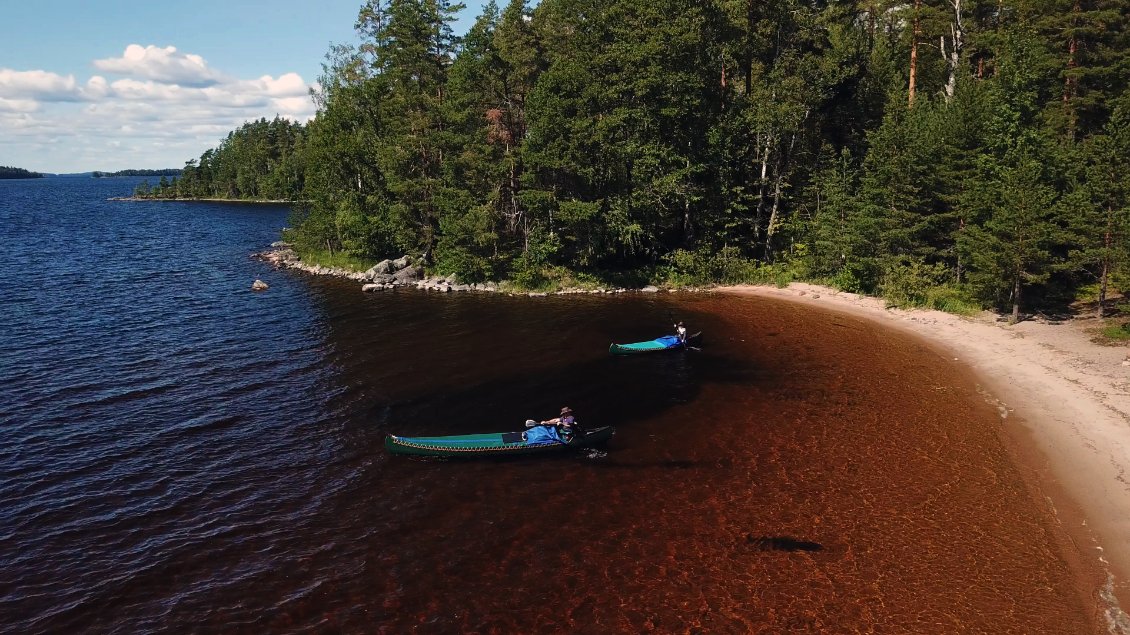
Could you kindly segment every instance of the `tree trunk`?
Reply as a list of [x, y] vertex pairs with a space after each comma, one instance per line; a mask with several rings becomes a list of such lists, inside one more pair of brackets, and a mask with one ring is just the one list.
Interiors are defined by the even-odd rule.
[[946, 102], [951, 101], [955, 93], [957, 77], [960, 67], [960, 58], [964, 43], [964, 32], [962, 23], [961, 4], [962, 0], [951, 0], [950, 4], [954, 10], [954, 17], [951, 27], [951, 46], [947, 55], [943, 36], [941, 43], [941, 49], [948, 66], [948, 77], [945, 88]]
[[759, 132], [758, 137], [758, 148], [760, 155], [761, 167], [758, 188], [758, 200], [755, 215], [753, 231], [754, 231], [754, 243], [759, 242], [761, 234], [761, 222], [764, 215], [767, 194], [768, 178], [767, 174], [769, 157], [771, 150], [771, 145], [772, 135], [767, 133], [764, 146], [761, 145]]
[[752, 90], [753, 54], [752, 47], [755, 19], [755, 7], [760, 6], [753, 0], [748, 0], [747, 7], [747, 18], [746, 30], [747, 28], [743, 63], [743, 69], [745, 77], [745, 96], [749, 96]]
[[1019, 311], [1021, 292], [1021, 277], [1019, 273], [1017, 273], [1014, 278], [1013, 293], [1013, 303], [1010, 324], [1017, 324], [1019, 317]]
[[[1073, 108], [1072, 100], [1076, 91], [1076, 80], [1072, 73], [1077, 65], [1076, 55], [1078, 48], [1078, 43], [1073, 30], [1068, 40], [1068, 55], [1062, 99], [1066, 118], [1067, 136], [1073, 140], [1075, 136], [1075, 115]], [[1076, 25], [1081, 8], [1079, 0], [1074, 1], [1072, 11], [1072, 27]]]
[[769, 262], [772, 258], [772, 250], [771, 241], [779, 223], [779, 215], [781, 192], [781, 187], [783, 176], [783, 164], [790, 157], [795, 145], [796, 137], [794, 133], [791, 138], [787, 153], [779, 153], [775, 165], [775, 179], [773, 201], [770, 217], [767, 229], [766, 242], [766, 257]]
[[920, 33], [919, 11], [921, 6], [921, 0], [915, 0], [914, 7], [911, 48], [910, 55], [909, 80], [908, 103], [908, 107], [912, 107], [915, 98], [918, 49], [918, 40]]
[[1113, 213], [1112, 207], [1108, 202], [1107, 217], [1107, 225], [1104, 234], [1104, 251], [1102, 261], [1102, 270], [1100, 280], [1100, 285], [1099, 298], [1097, 310], [1097, 315], [1100, 320], [1104, 317], [1104, 305], [1107, 296], [1110, 264], [1112, 243], [1113, 239], [1112, 235]]
[[[688, 183], [686, 192], [684, 195], [684, 216], [683, 220], [685, 241], [689, 244], [694, 238], [694, 230], [691, 215], [691, 207], [690, 198], [691, 184]], [[689, 156], [685, 159], [688, 177], [690, 173], [691, 162]]]

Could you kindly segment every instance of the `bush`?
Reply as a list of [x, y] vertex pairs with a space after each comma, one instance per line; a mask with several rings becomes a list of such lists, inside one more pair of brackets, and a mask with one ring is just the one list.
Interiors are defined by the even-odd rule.
[[903, 307], [920, 307], [929, 305], [931, 290], [944, 285], [949, 274], [944, 265], [940, 264], [929, 265], [918, 259], [907, 259], [887, 267], [881, 281], [879, 291], [890, 306]]
[[543, 290], [553, 288], [551, 260], [561, 247], [557, 234], [538, 231], [530, 235], [529, 242], [529, 248], [512, 261], [510, 276], [512, 282], [521, 288], [536, 290]]
[[829, 285], [842, 291], [853, 293], [861, 293], [863, 290], [862, 283], [853, 268], [845, 267], [836, 273], [828, 282]]
[[771, 265], [764, 265], [744, 257], [737, 248], [727, 247], [715, 253], [702, 249], [694, 251], [676, 250], [664, 257], [664, 266], [657, 272], [657, 276], [673, 286], [721, 284], [775, 284], [779, 286], [786, 286], [798, 277], [788, 263], [778, 263]]
[[1102, 335], [1109, 340], [1118, 341], [1123, 341], [1130, 340], [1130, 322], [1127, 322], [1120, 325], [1108, 325], [1101, 330]]
[[925, 307], [953, 314], [969, 316], [980, 312], [983, 308], [981, 304], [974, 299], [964, 290], [950, 286], [941, 286], [930, 289], [927, 293], [927, 301]]
[[304, 264], [317, 265], [333, 268], [338, 268], [358, 272], [362, 272], [372, 267], [375, 262], [370, 259], [359, 257], [343, 252], [304, 248], [295, 244], [295, 249]]

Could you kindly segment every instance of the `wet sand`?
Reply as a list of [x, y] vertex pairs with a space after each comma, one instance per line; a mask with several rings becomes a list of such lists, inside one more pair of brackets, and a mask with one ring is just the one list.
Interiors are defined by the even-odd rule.
[[1125, 346], [1102, 346], [1091, 342], [1085, 330], [1086, 321], [1060, 324], [1024, 322], [1010, 327], [987, 316], [964, 318], [936, 311], [887, 309], [881, 300], [812, 285], [794, 283], [787, 288], [747, 286], [723, 288], [726, 293], [777, 299], [856, 316], [918, 336], [949, 356], [954, 364], [970, 368], [986, 399], [998, 408], [1002, 421], [1000, 432], [1033, 497], [1046, 500], [1051, 514], [1067, 535], [1064, 551], [1077, 553], [1079, 560], [1071, 565], [1083, 586], [1082, 590], [1095, 595], [1102, 621], [1110, 632], [1130, 634], [1130, 619], [1121, 608], [1130, 604], [1130, 356]]

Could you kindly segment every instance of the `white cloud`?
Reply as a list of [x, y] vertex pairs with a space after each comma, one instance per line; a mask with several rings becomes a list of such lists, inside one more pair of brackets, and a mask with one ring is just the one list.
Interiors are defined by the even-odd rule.
[[5, 147], [9, 161], [30, 169], [61, 172], [134, 168], [177, 167], [219, 143], [226, 134], [249, 120], [279, 116], [295, 121], [307, 121], [315, 115], [315, 107], [308, 95], [311, 87], [296, 72], [241, 80], [209, 68], [201, 56], [181, 53], [171, 46], [163, 48], [130, 44], [121, 58], [95, 61], [96, 68], [111, 75], [126, 75], [112, 80], [97, 74], [84, 81], [43, 70], [20, 71], [0, 68], [0, 146]]
[[264, 75], [254, 82], [254, 85], [263, 89], [266, 94], [275, 97], [284, 97], [307, 96], [309, 87], [297, 73], [287, 73], [275, 79], [268, 75]]
[[312, 109], [311, 99], [308, 97], [291, 97], [287, 98], [274, 99], [273, 102], [277, 110], [279, 115], [294, 115], [298, 117]]
[[105, 78], [96, 75], [91, 77], [88, 81], [85, 87], [79, 89], [79, 93], [87, 100], [97, 100], [106, 96], [109, 92], [109, 84]]
[[110, 89], [117, 98], [130, 100], [167, 101], [184, 101], [197, 98], [198, 92], [190, 89], [183, 89], [178, 85], [128, 79], [122, 79], [110, 83]]
[[7, 99], [0, 96], [0, 112], [21, 112], [25, 113], [37, 111], [39, 107], [38, 102], [28, 99]]
[[40, 70], [24, 71], [17, 71], [5, 68], [0, 68], [0, 97], [7, 98], [58, 101], [75, 100], [78, 96], [74, 76], [64, 76]]
[[205, 60], [199, 55], [179, 53], [175, 47], [169, 46], [162, 48], [151, 45], [144, 47], [137, 44], [129, 44], [121, 57], [97, 60], [93, 62], [94, 67], [105, 72], [158, 81], [196, 87], [210, 86], [223, 80], [223, 75], [209, 68]]

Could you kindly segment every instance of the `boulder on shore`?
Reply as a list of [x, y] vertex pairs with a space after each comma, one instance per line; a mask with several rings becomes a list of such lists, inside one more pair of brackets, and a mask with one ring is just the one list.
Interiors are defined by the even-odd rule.
[[262, 280], [256, 279], [251, 286], [252, 291], [263, 291], [268, 289], [269, 285]]
[[393, 277], [396, 283], [408, 283], [417, 281], [422, 277], [423, 273], [422, 268], [412, 266], [408, 266], [396, 272]]
[[391, 260], [386, 259], [379, 262], [365, 272], [371, 279], [379, 275], [383, 275], [392, 273]]

